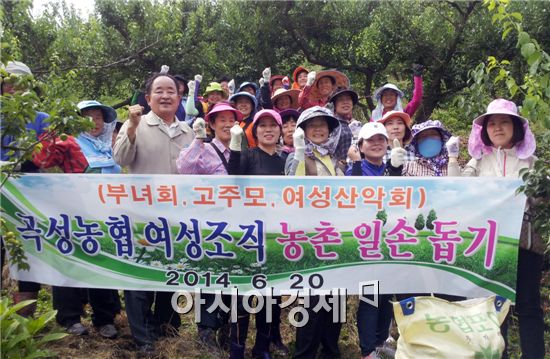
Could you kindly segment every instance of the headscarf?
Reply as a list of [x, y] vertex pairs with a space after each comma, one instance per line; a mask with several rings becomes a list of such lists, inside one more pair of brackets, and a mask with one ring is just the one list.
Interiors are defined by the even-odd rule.
[[[412, 126], [412, 138], [411, 143], [412, 149], [418, 159], [418, 161], [425, 162], [433, 169], [435, 176], [442, 176], [442, 168], [446, 167], [448, 162], [448, 153], [445, 144], [451, 136], [450, 132], [444, 128], [440, 121], [436, 120], [429, 120]], [[419, 134], [428, 129], [436, 129], [440, 133], [442, 142], [442, 148], [438, 155], [428, 158], [423, 157], [418, 150], [418, 144], [417, 140]]]
[[388, 89], [397, 92], [397, 97], [396, 104], [393, 109], [395, 111], [403, 111], [402, 104], [402, 98], [404, 97], [404, 93], [395, 85], [390, 83], [388, 83], [374, 91], [373, 97], [377, 102], [376, 108], [372, 111], [372, 121], [378, 121], [383, 117], [384, 113], [384, 108], [381, 99], [383, 91]]
[[324, 143], [317, 145], [305, 138], [306, 147], [305, 154], [311, 158], [315, 158], [314, 150], [323, 156], [328, 155], [332, 156], [336, 149], [340, 136], [341, 129], [339, 120], [335, 117], [333, 112], [329, 109], [319, 106], [314, 106], [303, 111], [297, 122], [297, 127], [301, 127], [305, 130], [304, 124], [309, 120], [316, 117], [324, 117], [327, 122], [330, 132], [328, 138]]
[[114, 160], [112, 150], [112, 135], [116, 125], [116, 121], [109, 123], [105, 123], [101, 133], [96, 137], [87, 132], [81, 133], [76, 139], [88, 163], [90, 168], [100, 168], [102, 173], [121, 173], [121, 168]]
[[310, 156], [308, 157], [315, 158], [314, 151], [315, 149], [319, 154], [323, 156], [327, 155], [332, 156], [336, 149], [340, 136], [341, 128], [342, 127], [338, 126], [330, 132], [327, 141], [321, 144], [317, 145], [310, 141], [306, 137], [305, 141], [306, 145], [305, 155]]

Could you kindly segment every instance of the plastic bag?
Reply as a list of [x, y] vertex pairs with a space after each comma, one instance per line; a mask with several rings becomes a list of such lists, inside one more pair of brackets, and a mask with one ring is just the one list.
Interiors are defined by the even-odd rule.
[[397, 343], [396, 359], [407, 358], [467, 358], [480, 359], [485, 358], [500, 359], [504, 348], [504, 340], [500, 332], [500, 326], [504, 320], [510, 307], [510, 301], [500, 296], [494, 296], [487, 298], [478, 298], [455, 302], [451, 302], [435, 297], [425, 296], [408, 298], [399, 302], [393, 302], [393, 307], [400, 336]]

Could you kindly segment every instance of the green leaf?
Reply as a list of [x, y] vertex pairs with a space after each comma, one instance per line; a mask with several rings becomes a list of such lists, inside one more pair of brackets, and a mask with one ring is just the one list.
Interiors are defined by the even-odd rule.
[[519, 47], [529, 42], [530, 41], [530, 37], [529, 34], [523, 31], [521, 31], [518, 35], [518, 47]]
[[42, 344], [47, 342], [61, 339], [69, 335], [68, 333], [52, 333], [46, 335], [39, 340], [38, 341], [39, 344]]
[[[5, 338], [9, 338], [12, 334], [12, 332], [16, 331], [16, 330], [19, 326], [19, 322], [17, 321], [13, 321], [5, 330], [3, 327], [2, 333], [2, 337]], [[2, 322], [5, 322], [6, 324], [10, 322], [7, 320], [6, 320]]]
[[517, 20], [521, 22], [523, 19], [522, 15], [520, 14], [522, 13], [514, 12], [509, 14], [511, 15], [510, 16], [515, 18]]
[[523, 57], [527, 58], [532, 55], [535, 51], [536, 49], [534, 44], [530, 42], [523, 44], [521, 48], [521, 53]]
[[25, 355], [25, 359], [44, 358], [53, 356], [53, 354], [51, 351], [47, 350], [38, 350], [34, 352], [26, 356]]
[[7, 311], [0, 314], [0, 321], [7, 317], [15, 314], [16, 312], [30, 304], [36, 302], [36, 300], [27, 300], [20, 302], [10, 307]]
[[514, 28], [510, 26], [511, 27], [508, 27], [503, 31], [502, 38], [504, 40], [512, 29]]
[[14, 337], [10, 338], [6, 346], [7, 349], [9, 349], [14, 347], [19, 343], [22, 341], [32, 338], [32, 336], [27, 332], [23, 332], [25, 333], [21, 333]]
[[519, 88], [515, 83], [515, 81], [514, 80], [513, 84], [509, 84], [508, 80], [507, 83], [507, 85], [510, 93], [513, 98], [516, 94]]
[[529, 65], [533, 65], [533, 63], [538, 62], [541, 60], [541, 53], [539, 52], [534, 52], [528, 57], [527, 62]]

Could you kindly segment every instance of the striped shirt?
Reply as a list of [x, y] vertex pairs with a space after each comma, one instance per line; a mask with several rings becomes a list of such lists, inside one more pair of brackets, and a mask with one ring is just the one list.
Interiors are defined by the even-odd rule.
[[[415, 161], [417, 159], [415, 154], [413, 150], [413, 146], [410, 145], [410, 144], [406, 144], [404, 148], [407, 152], [405, 156], [405, 162]], [[391, 158], [391, 149], [392, 148], [388, 147], [387, 151], [383, 158], [384, 163], [387, 163]]]
[[[433, 168], [428, 161], [420, 158], [415, 161], [409, 161], [404, 163], [402, 176], [426, 177], [431, 177], [435, 176], [435, 172]], [[444, 166], [441, 170], [443, 176], [447, 176], [447, 166]]]

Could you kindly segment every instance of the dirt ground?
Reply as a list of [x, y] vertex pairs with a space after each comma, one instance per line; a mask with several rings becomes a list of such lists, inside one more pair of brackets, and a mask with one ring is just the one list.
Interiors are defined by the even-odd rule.
[[[111, 359], [122, 359], [145, 358], [136, 351], [136, 347], [132, 339], [126, 316], [124, 311], [117, 316], [115, 325], [119, 331], [119, 336], [112, 340], [102, 338], [91, 324], [90, 315], [91, 308], [87, 305], [85, 309], [87, 314], [81, 321], [91, 329], [89, 335], [83, 336], [68, 336], [61, 340], [55, 342], [51, 342], [47, 348], [56, 353], [56, 358], [65, 359], [88, 359], [92, 358]], [[147, 358], [161, 358], [165, 359], [180, 358], [195, 358], [199, 359], [229, 357], [229, 355], [210, 352], [207, 348], [202, 347], [197, 335], [197, 328], [194, 322], [194, 317], [192, 313], [182, 316], [182, 325], [179, 331], [178, 336], [161, 340], [156, 344], [156, 354]], [[357, 296], [348, 296], [347, 323], [343, 324], [340, 341], [341, 358], [360, 358], [357, 330], [355, 322], [355, 314], [357, 306]], [[547, 357], [550, 358], [550, 271], [544, 272], [542, 291], [546, 330], [545, 335], [547, 346]], [[510, 358], [519, 358], [519, 347], [517, 319], [512, 316], [509, 332], [509, 338], [510, 346], [509, 350]], [[288, 308], [282, 312], [282, 333], [284, 341], [293, 352], [295, 341], [295, 328], [291, 326], [286, 318], [288, 314]], [[51, 296], [49, 288], [43, 288], [40, 293], [37, 313], [43, 313], [51, 308]], [[252, 315], [247, 346], [247, 358], [251, 356], [250, 349], [253, 345], [255, 332], [254, 320]], [[52, 324], [47, 328], [51, 331], [64, 331], [56, 324]], [[2, 295], [10, 295], [16, 286], [12, 285]], [[284, 358], [275, 354], [273, 358]]]

